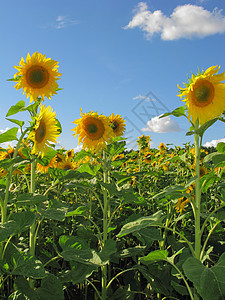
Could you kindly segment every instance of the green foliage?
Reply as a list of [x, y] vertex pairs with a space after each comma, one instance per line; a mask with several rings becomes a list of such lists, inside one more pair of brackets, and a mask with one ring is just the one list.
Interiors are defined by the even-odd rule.
[[220, 256], [219, 260], [213, 267], [209, 268], [205, 266], [197, 259], [193, 257], [188, 258], [183, 265], [184, 272], [188, 279], [192, 281], [198, 292], [204, 300], [209, 300], [213, 299], [217, 300], [224, 299], [225, 297], [225, 252]]

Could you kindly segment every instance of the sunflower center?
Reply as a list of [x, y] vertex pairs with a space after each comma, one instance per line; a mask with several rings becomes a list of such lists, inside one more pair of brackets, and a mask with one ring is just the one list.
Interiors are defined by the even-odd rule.
[[40, 88], [45, 87], [49, 80], [49, 74], [48, 70], [41, 66], [35, 65], [34, 65], [27, 70], [26, 75], [26, 79], [28, 84], [33, 88]]
[[114, 132], [117, 131], [117, 130], [119, 126], [119, 124], [115, 121], [114, 121], [110, 124], [112, 124], [112, 128]]
[[193, 92], [193, 99], [195, 103], [196, 106], [202, 107], [206, 106], [211, 103], [214, 97], [214, 87], [212, 83], [210, 81], [206, 80], [202, 79], [204, 80], [199, 80], [194, 87]]
[[46, 128], [44, 123], [42, 122], [40, 122], [39, 126], [36, 131], [35, 136], [35, 138], [36, 142], [41, 143], [45, 137], [46, 132]]
[[98, 140], [103, 137], [105, 130], [105, 128], [103, 122], [99, 119], [97, 119], [90, 117], [86, 119], [84, 123], [84, 129], [88, 137], [92, 140]]
[[88, 124], [87, 129], [90, 134], [93, 134], [97, 132], [98, 130], [98, 126], [97, 128], [96, 124]]

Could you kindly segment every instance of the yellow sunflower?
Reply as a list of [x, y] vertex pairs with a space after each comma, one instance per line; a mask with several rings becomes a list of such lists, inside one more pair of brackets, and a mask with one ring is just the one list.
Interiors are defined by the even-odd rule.
[[139, 137], [138, 136], [137, 142], [139, 149], [142, 153], [143, 153], [149, 150], [150, 146], [150, 140], [151, 142], [150, 136], [143, 135]]
[[112, 127], [111, 129], [109, 118], [101, 114], [99, 116], [97, 112], [82, 113], [81, 109], [81, 118], [74, 121], [74, 122], [78, 126], [71, 130], [75, 131], [74, 132], [73, 137], [79, 135], [78, 140], [78, 144], [83, 143], [83, 148], [89, 150], [93, 152], [98, 152], [106, 147], [106, 143], [110, 141], [114, 135]]
[[51, 168], [56, 168], [57, 166], [57, 159], [55, 155], [50, 161], [48, 165], [45, 166], [39, 163], [37, 163], [37, 171], [41, 173], [45, 173], [44, 174], [48, 173], [48, 169]]
[[19, 66], [14, 66], [18, 71], [14, 76], [15, 80], [19, 82], [14, 86], [17, 90], [23, 87], [23, 93], [26, 93], [27, 98], [31, 97], [29, 102], [36, 101], [40, 95], [44, 101], [45, 96], [50, 99], [53, 94], [55, 94], [58, 87], [57, 81], [61, 75], [58, 71], [58, 62], [50, 59], [45, 57], [47, 56], [40, 54], [42, 53], [35, 52], [31, 57], [29, 53], [28, 54], [25, 62], [22, 56]]
[[189, 79], [189, 83], [185, 84], [185, 88], [178, 87], [180, 90], [178, 96], [185, 99], [181, 100], [186, 102], [187, 109], [188, 113], [188, 118], [190, 122], [191, 117], [194, 124], [198, 118], [200, 126], [201, 125], [215, 117], [220, 116], [225, 110], [225, 83], [220, 82], [225, 80], [225, 72], [218, 74], [220, 66], [213, 66], [198, 75], [194, 75]]
[[143, 158], [146, 163], [149, 164], [152, 162], [152, 158], [153, 154], [152, 152], [147, 152], [144, 156]]
[[164, 152], [167, 148], [164, 143], [161, 142], [159, 146], [158, 147], [160, 151], [160, 152]]
[[114, 113], [112, 113], [109, 117], [111, 126], [115, 135], [118, 136], [122, 136], [124, 134], [125, 128], [125, 120], [119, 115], [114, 115]]
[[57, 126], [56, 113], [52, 111], [54, 110], [49, 106], [45, 109], [45, 105], [40, 104], [40, 112], [38, 116], [36, 118], [36, 122], [33, 129], [28, 136], [28, 140], [29, 139], [34, 142], [33, 143], [33, 147], [31, 153], [33, 154], [44, 156], [48, 150], [51, 143], [55, 144], [56, 140], [59, 135], [59, 127]]
[[189, 202], [189, 200], [185, 197], [181, 197], [183, 198], [179, 198], [177, 204], [176, 202], [175, 208], [177, 213], [183, 213], [181, 212], [185, 211], [185, 207]]
[[65, 170], [74, 170], [78, 168], [78, 163], [77, 163], [70, 159], [66, 157], [64, 157], [64, 159], [59, 163], [58, 164], [58, 168]]

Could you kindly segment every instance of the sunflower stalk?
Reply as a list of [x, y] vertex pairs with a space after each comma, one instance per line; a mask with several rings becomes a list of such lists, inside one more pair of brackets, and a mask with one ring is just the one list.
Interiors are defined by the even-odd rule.
[[[200, 176], [200, 145], [199, 134], [197, 133], [196, 132], [199, 127], [199, 121], [197, 118], [195, 125], [194, 143], [195, 145], [195, 170], [196, 174], [195, 185], [195, 205], [193, 205], [194, 210], [195, 224], [195, 257], [200, 260], [201, 256], [201, 229], [200, 225], [201, 207], [201, 197]], [[196, 300], [200, 299], [199, 298], [197, 291], [195, 289], [194, 298]]]
[[[2, 224], [6, 222], [7, 218], [7, 208], [9, 195], [10, 191], [10, 187], [12, 178], [13, 169], [13, 165], [9, 166], [8, 175], [6, 183], [6, 188], [5, 197], [3, 202], [1, 206], [1, 213], [2, 217], [1, 222]], [[15, 159], [18, 153], [19, 148], [21, 144], [22, 140], [28, 131], [29, 129], [28, 127], [21, 135], [19, 139], [13, 155], [13, 159]]]
[[[110, 206], [109, 199], [107, 194], [107, 190], [103, 187], [103, 233], [103, 248], [108, 238], [108, 222]], [[103, 267], [102, 265], [102, 300], [104, 300], [106, 299], [107, 289], [107, 272], [108, 266], [106, 263]], [[106, 153], [103, 149], [103, 181], [104, 183], [108, 183], [109, 177], [108, 163], [106, 155]]]

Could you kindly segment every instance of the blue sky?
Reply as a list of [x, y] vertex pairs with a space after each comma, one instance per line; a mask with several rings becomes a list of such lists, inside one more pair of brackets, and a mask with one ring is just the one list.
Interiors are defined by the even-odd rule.
[[[72, 135], [71, 129], [75, 126], [72, 122], [80, 117], [80, 107], [85, 112], [94, 111], [108, 115], [112, 113], [121, 115], [126, 121], [127, 129], [125, 134], [129, 147], [135, 147], [137, 137], [143, 134], [151, 135], [151, 146], [157, 148], [160, 142], [183, 146], [184, 143], [193, 142], [192, 137], [184, 136], [190, 127], [185, 118], [172, 118], [159, 120], [158, 116], [162, 113], [170, 111], [183, 104], [177, 96], [177, 85], [187, 81], [187, 76], [191, 76], [191, 72], [197, 73], [199, 68], [204, 70], [213, 65], [221, 65], [221, 72], [225, 70], [224, 52], [225, 48], [225, 2], [220, 0], [197, 0], [193, 1], [161, 0], [140, 1], [132, 0], [43, 0], [36, 1], [23, 0], [19, 1], [1, 1], [0, 31], [1, 35], [1, 70], [0, 74], [1, 90], [1, 109], [0, 132], [12, 127], [11, 123], [4, 118], [10, 107], [20, 100], [25, 100], [28, 105], [28, 99], [23, 95], [22, 90], [16, 91], [12, 82], [7, 82], [7, 78], [12, 78], [15, 72], [14, 66], [19, 64], [21, 57], [26, 58], [28, 52], [32, 54], [37, 51], [59, 62], [59, 72], [63, 74], [58, 82], [62, 90], [50, 100], [45, 100], [46, 106], [51, 105], [62, 125], [63, 132], [58, 139], [57, 148], [63, 147], [69, 149], [77, 147], [78, 142]], [[224, 123], [218, 122], [205, 133], [203, 143], [224, 139]], [[17, 116], [22, 120], [29, 120], [29, 114], [22, 113]]]

